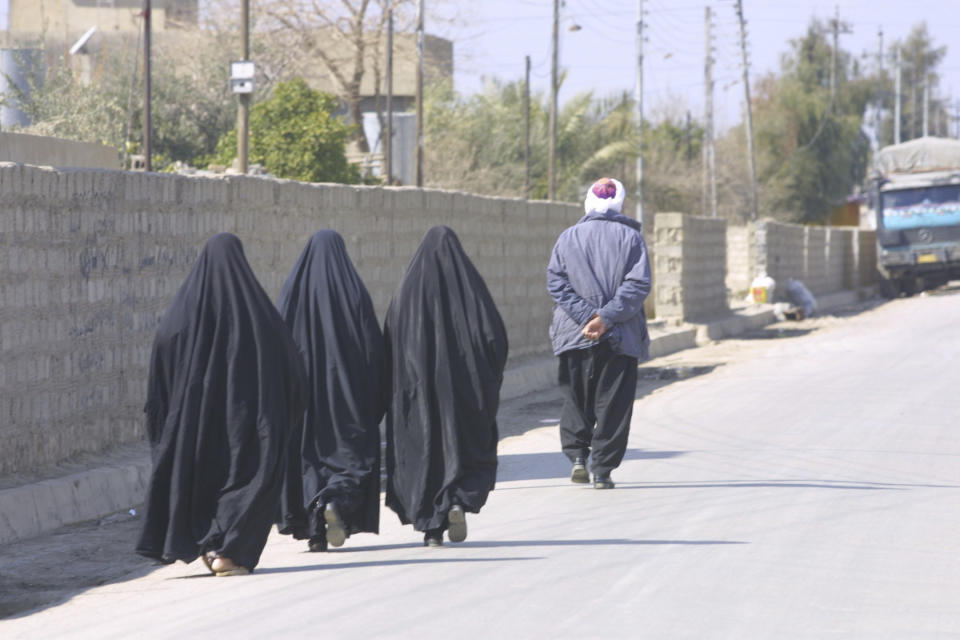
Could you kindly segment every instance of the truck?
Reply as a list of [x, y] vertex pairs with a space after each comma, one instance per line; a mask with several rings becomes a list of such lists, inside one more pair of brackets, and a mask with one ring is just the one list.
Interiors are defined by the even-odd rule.
[[892, 298], [938, 287], [953, 279], [960, 278], [960, 140], [934, 137], [923, 137], [903, 143], [887, 146], [877, 152], [874, 177], [876, 187], [875, 198], [878, 282], [881, 295]]

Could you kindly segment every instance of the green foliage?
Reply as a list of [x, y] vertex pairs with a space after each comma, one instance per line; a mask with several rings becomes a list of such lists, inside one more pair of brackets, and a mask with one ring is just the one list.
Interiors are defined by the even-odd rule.
[[[940, 123], [945, 123], [949, 105], [940, 98], [939, 84], [940, 78], [937, 70], [947, 51], [947, 46], [936, 47], [927, 29], [926, 23], [921, 23], [913, 27], [905, 40], [894, 44], [893, 50], [899, 47], [901, 54], [901, 142], [922, 136], [923, 116], [923, 94], [925, 82], [930, 84], [930, 131], [932, 135], [948, 135], [948, 131], [939, 129]], [[884, 78], [886, 116], [882, 126], [882, 138], [885, 144], [892, 144], [894, 137], [894, 82], [892, 73], [888, 71]]]
[[33, 124], [22, 129], [22, 132], [105, 144], [121, 150], [127, 119], [128, 89], [115, 79], [123, 76], [125, 59], [118, 56], [108, 57], [96, 71], [90, 82], [83, 81], [64, 58], [42, 51], [45, 70], [30, 74], [29, 96], [18, 95], [19, 106]]
[[870, 142], [861, 131], [863, 114], [874, 87], [873, 80], [854, 77], [849, 54], [838, 50], [836, 92], [831, 100], [830, 81], [831, 49], [826, 39], [824, 25], [812, 20], [804, 37], [791, 41], [790, 50], [783, 58], [779, 76], [767, 76], [760, 84], [755, 109], [755, 134], [761, 211], [783, 219], [800, 222], [824, 222], [834, 205], [843, 201], [865, 175]]
[[[29, 98], [23, 101], [23, 109], [33, 123], [24, 132], [90, 142], [99, 142], [130, 153], [142, 153], [143, 109], [143, 76], [135, 40], [117, 37], [106, 40], [90, 58], [91, 68], [87, 75], [74, 65], [78, 59], [44, 52], [46, 70], [41, 80], [33, 84]], [[221, 52], [222, 60], [211, 54], [218, 51], [212, 39], [202, 34], [180, 34], [185, 39], [157, 46], [152, 66], [151, 93], [153, 167], [163, 171], [177, 161], [190, 165], [214, 152], [217, 141], [235, 123], [236, 103], [228, 90], [226, 56]]]
[[[278, 84], [270, 98], [252, 106], [250, 118], [250, 161], [264, 166], [267, 171], [279, 177], [310, 182], [329, 182], [352, 183], [360, 182], [359, 168], [346, 160], [345, 145], [353, 129], [333, 114], [337, 104], [335, 96], [310, 89], [301, 77], [292, 80]], [[230, 165], [235, 157], [237, 146], [237, 132], [233, 130], [224, 135], [218, 143], [215, 158], [219, 163]]]
[[[460, 189], [485, 194], [520, 197], [524, 195], [525, 165], [524, 161], [525, 129], [523, 83], [492, 80], [480, 94], [464, 98], [457, 95], [448, 84], [431, 87], [425, 102], [425, 175], [429, 186]], [[557, 127], [557, 199], [579, 202], [587, 185], [601, 175], [623, 176], [622, 169], [636, 158], [634, 125], [629, 114], [630, 103], [624, 99], [596, 100], [588, 93], [575, 96], [560, 110]], [[543, 200], [548, 194], [549, 150], [549, 106], [544, 94], [531, 95], [530, 114], [530, 198]]]

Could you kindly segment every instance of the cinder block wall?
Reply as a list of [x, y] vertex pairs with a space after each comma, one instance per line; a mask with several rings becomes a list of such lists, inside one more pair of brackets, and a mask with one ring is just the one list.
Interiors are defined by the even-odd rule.
[[805, 256], [806, 237], [805, 226], [781, 223], [768, 220], [756, 222], [756, 261], [754, 277], [765, 272], [778, 283], [774, 295], [778, 297], [784, 295], [786, 288], [779, 283], [785, 283], [787, 278], [805, 274], [807, 266]]
[[441, 223], [453, 228], [487, 282], [508, 327], [512, 359], [549, 351], [547, 332], [552, 303], [545, 289], [545, 268], [557, 234], [580, 217], [579, 206], [482, 197], [460, 193], [414, 189], [315, 185], [238, 176], [218, 179], [100, 170], [56, 170], [0, 163], [0, 442], [0, 475], [32, 469], [142, 438], [142, 409], [150, 349], [156, 325], [207, 240], [216, 232], [229, 231], [240, 236], [252, 267], [269, 294], [275, 299], [290, 268], [313, 232], [329, 227], [341, 233], [381, 317], [401, 276], [427, 228]]
[[765, 271], [778, 283], [774, 294], [777, 300], [786, 300], [786, 278], [801, 280], [814, 295], [828, 294], [843, 290], [869, 286], [874, 283], [875, 261], [875, 232], [849, 227], [808, 227], [765, 220], [756, 223], [756, 258], [753, 274], [759, 274]]
[[853, 240], [853, 228], [830, 227], [825, 229], [826, 233], [826, 251], [825, 260], [827, 265], [824, 283], [824, 292], [836, 292], [847, 288], [848, 275], [857, 272], [854, 263]]
[[0, 132], [0, 161], [27, 163], [34, 165], [62, 167], [78, 167], [112, 169], [119, 169], [121, 165], [121, 156], [118, 150], [102, 144], [84, 142], [20, 133]]
[[826, 228], [820, 227], [803, 227], [804, 233], [804, 269], [800, 275], [792, 275], [793, 278], [803, 281], [807, 288], [815, 294], [826, 292], [828, 288], [828, 249]]
[[726, 220], [684, 215], [679, 213], [661, 213], [656, 216], [655, 244], [656, 274], [655, 286], [657, 318], [686, 320], [707, 317], [728, 311], [726, 291]]
[[757, 275], [753, 273], [753, 266], [755, 258], [756, 232], [754, 225], [744, 226], [727, 226], [726, 239], [727, 247], [726, 251], [727, 261], [726, 284], [729, 293], [738, 298], [743, 296], [749, 289], [752, 279]]

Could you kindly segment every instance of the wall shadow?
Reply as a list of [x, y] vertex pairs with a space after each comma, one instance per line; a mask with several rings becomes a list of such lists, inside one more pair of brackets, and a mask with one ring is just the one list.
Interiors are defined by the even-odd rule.
[[466, 541], [456, 546], [463, 547], [488, 548], [513, 547], [533, 547], [544, 546], [548, 547], [567, 546], [697, 546], [724, 545], [735, 545], [750, 544], [745, 541], [707, 540], [640, 539], [580, 539], [578, 540], [516, 540], [494, 541]]
[[[521, 556], [519, 557], [470, 558], [455, 557], [445, 558], [426, 558], [342, 563], [338, 564], [321, 564], [305, 566], [270, 567], [255, 570], [254, 575], [263, 574], [297, 573], [301, 572], [367, 568], [372, 567], [378, 567], [451, 563], [480, 563], [534, 560], [542, 559], [542, 557]], [[434, 552], [443, 553], [447, 545]], [[174, 580], [183, 578], [170, 578]]]
[[732, 340], [772, 340], [801, 337], [812, 334], [820, 328], [818, 327], [796, 328], [789, 328], [772, 326], [752, 330], [736, 336], [727, 337], [722, 339], [723, 341]]
[[66, 526], [37, 537], [0, 545], [0, 620], [22, 617], [62, 604], [92, 588], [107, 583], [121, 583], [140, 578], [158, 569], [163, 565], [133, 553], [133, 544], [142, 522], [124, 511], [100, 519]]
[[916, 488], [960, 488], [948, 485], [908, 485], [891, 483], [859, 482], [843, 482], [823, 480], [769, 480], [765, 481], [734, 481], [674, 483], [638, 482], [617, 482], [616, 489], [693, 489], [716, 488], [763, 488], [804, 489], [809, 488], [835, 490], [871, 491], [904, 491]]

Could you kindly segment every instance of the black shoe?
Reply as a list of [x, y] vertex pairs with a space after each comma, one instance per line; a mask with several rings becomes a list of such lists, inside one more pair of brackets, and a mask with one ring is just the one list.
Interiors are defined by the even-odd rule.
[[578, 457], [574, 460], [571, 475], [571, 482], [576, 483], [589, 483], [589, 475], [585, 465], [585, 461], [583, 457]]
[[611, 478], [609, 474], [603, 475], [594, 475], [594, 489], [613, 489], [615, 485]]
[[428, 529], [424, 535], [424, 546], [431, 547], [439, 547], [443, 545], [443, 528], [438, 528], [436, 529]]
[[454, 504], [448, 513], [448, 529], [447, 534], [450, 541], [456, 543], [463, 542], [467, 536], [467, 526], [465, 514], [463, 509], [460, 505]]
[[310, 552], [325, 552], [327, 549], [327, 542], [325, 538], [321, 536], [311, 537], [308, 542], [308, 547]]
[[324, 511], [324, 520], [326, 524], [326, 539], [330, 546], [335, 547], [339, 547], [344, 544], [346, 537], [346, 531], [345, 526], [333, 502], [326, 504]]

